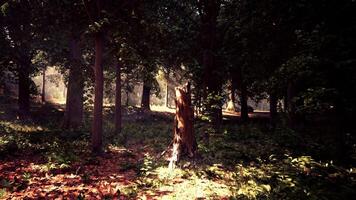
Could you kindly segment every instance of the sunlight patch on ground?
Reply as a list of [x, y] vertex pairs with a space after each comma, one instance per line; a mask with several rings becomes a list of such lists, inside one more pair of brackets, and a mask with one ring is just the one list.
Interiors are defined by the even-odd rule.
[[163, 112], [175, 113], [175, 108], [171, 108], [164, 106], [154, 105], [150, 105], [150, 107], [152, 111]]
[[158, 167], [153, 173], [158, 175], [152, 179], [158, 183], [154, 183], [157, 187], [156, 191], [147, 191], [139, 195], [141, 198], [145, 198], [150, 199], [150, 198], [169, 199], [187, 199], [212, 198], [219, 199], [226, 198], [231, 195], [231, 191], [227, 185], [214, 180], [209, 180], [208, 178], [199, 176], [192, 170], [173, 169], [173, 170], [166, 167]]
[[0, 126], [4, 131], [9, 133], [10, 132], [30, 132], [41, 131], [45, 131], [46, 129], [38, 125], [31, 125], [19, 123], [15, 121], [15, 122], [4, 121], [0, 121]]
[[[194, 176], [190, 178], [189, 179], [177, 184], [177, 183], [171, 186], [167, 186], [172, 189], [172, 193], [168, 194], [161, 199], [188, 199], [209, 198], [216, 198], [220, 199], [225, 197], [226, 198], [231, 195], [231, 193], [229, 189], [229, 187], [224, 184], [217, 183], [211, 180], [198, 178]], [[164, 187], [160, 188], [163, 189]]]

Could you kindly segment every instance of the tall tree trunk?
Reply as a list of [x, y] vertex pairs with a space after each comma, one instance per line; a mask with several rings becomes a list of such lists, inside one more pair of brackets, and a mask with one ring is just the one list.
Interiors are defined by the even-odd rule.
[[235, 89], [233, 84], [231, 82], [231, 85], [229, 87], [230, 92], [229, 94], [229, 98], [227, 106], [227, 110], [230, 111], [236, 111], [235, 102], [236, 102], [235, 97]]
[[243, 122], [247, 122], [249, 117], [248, 116], [248, 107], [247, 98], [248, 100], [247, 92], [245, 84], [242, 84], [241, 87], [241, 93], [240, 97], [241, 107], [241, 121]]
[[103, 106], [103, 82], [104, 84], [103, 75], [102, 59], [103, 57], [103, 34], [99, 32], [100, 33], [96, 33], [95, 38], [95, 64], [94, 68], [95, 76], [95, 86], [94, 91], [95, 95], [94, 100], [94, 109], [93, 114], [92, 133], [91, 138], [92, 146], [92, 152], [95, 154], [100, 154], [102, 150], [102, 124], [103, 112], [102, 114]]
[[141, 108], [144, 110], [150, 110], [150, 94], [151, 88], [150, 84], [146, 81], [143, 82], [143, 87], [141, 103]]
[[278, 101], [276, 96], [275, 94], [271, 92], [270, 95], [269, 99], [270, 107], [270, 121], [272, 126], [274, 127], [277, 119], [276, 120], [277, 116], [277, 101]]
[[121, 65], [120, 60], [116, 67], [116, 80], [115, 97], [115, 131], [118, 135], [121, 131], [122, 125], [121, 106]]
[[169, 95], [169, 90], [168, 79], [166, 83], [165, 98], [165, 107], [167, 107], [168, 109], [169, 105], [169, 99], [168, 101]]
[[175, 103], [176, 101], [176, 113], [174, 121], [174, 129], [173, 148], [172, 155], [170, 159], [169, 168], [175, 168], [176, 164], [179, 160], [180, 156], [184, 153], [187, 153], [189, 157], [194, 157], [197, 146], [193, 128], [193, 124], [194, 116], [193, 109], [191, 105], [191, 99], [190, 86], [189, 82], [186, 88], [175, 88], [176, 98]]
[[30, 85], [31, 81], [30, 77], [30, 73], [29, 73], [31, 65], [30, 61], [26, 58], [20, 65], [18, 69], [19, 82], [18, 83], [18, 100], [19, 112], [19, 116], [20, 118], [24, 118], [28, 117], [30, 110]]
[[288, 102], [287, 95], [288, 97], [287, 92], [283, 97], [283, 110], [286, 114], [288, 111]]
[[123, 84], [124, 84], [126, 98], [125, 105], [127, 108], [129, 105], [129, 91], [130, 91], [129, 87], [129, 83], [127, 75], [126, 76], [126, 77]]
[[44, 104], [46, 101], [45, 97], [46, 95], [46, 91], [45, 93], [46, 89], [46, 67], [44, 67], [42, 74], [42, 87], [41, 102]]
[[125, 104], [127, 108], [129, 105], [129, 92], [127, 88], [126, 93], [126, 98], [127, 96]]
[[246, 85], [244, 80], [243, 71], [242, 67], [240, 65], [235, 72], [235, 78], [236, 78], [234, 82], [235, 83], [237, 84], [239, 91], [240, 105], [241, 111], [240, 109], [241, 115], [241, 121], [243, 122], [247, 122], [249, 117], [248, 114], [248, 98]]
[[72, 37], [70, 44], [71, 53], [70, 51], [70, 60], [71, 64], [70, 64], [68, 84], [67, 90], [66, 105], [66, 109], [63, 124], [63, 128], [73, 128], [75, 129], [82, 126], [83, 120], [83, 105], [84, 83], [84, 79], [81, 64], [81, 53], [78, 39]]
[[218, 47], [217, 28], [217, 18], [219, 14], [220, 8], [220, 1], [216, 0], [208, 0], [204, 1], [199, 1], [198, 4], [200, 10], [202, 27], [201, 25], [201, 46], [203, 54], [201, 60], [203, 68], [203, 87], [205, 91], [203, 95], [204, 102], [205, 106], [205, 113], [208, 117], [213, 129], [217, 132], [219, 132], [222, 121], [222, 112], [221, 101], [219, 97], [221, 95], [222, 77], [218, 75], [221, 74], [218, 65], [218, 60], [216, 55]]

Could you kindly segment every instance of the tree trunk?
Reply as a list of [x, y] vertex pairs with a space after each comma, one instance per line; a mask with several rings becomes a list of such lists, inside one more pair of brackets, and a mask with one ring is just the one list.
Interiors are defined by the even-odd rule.
[[122, 124], [121, 107], [121, 65], [120, 60], [116, 67], [116, 80], [115, 97], [115, 131], [117, 134], [121, 133]]
[[222, 82], [223, 78], [221, 76], [219, 65], [217, 57], [218, 40], [217, 35], [217, 18], [219, 14], [220, 8], [220, 1], [214, 0], [207, 0], [205, 1], [199, 1], [198, 5], [200, 10], [201, 26], [201, 42], [202, 54], [201, 61], [203, 68], [203, 87], [204, 91], [203, 95], [204, 105], [204, 110], [205, 114], [209, 119], [211, 125], [215, 132], [219, 132], [222, 121], [222, 110], [220, 97], [221, 93]]
[[100, 33], [96, 33], [95, 38], [95, 64], [94, 68], [95, 78], [95, 86], [94, 91], [95, 95], [94, 100], [94, 109], [93, 114], [92, 133], [91, 138], [92, 146], [92, 152], [95, 154], [100, 154], [102, 150], [102, 124], [103, 112], [102, 114], [103, 106], [103, 69], [102, 65], [103, 51], [103, 34], [99, 32]]
[[81, 64], [81, 53], [78, 39], [72, 38], [70, 45], [71, 52], [70, 59], [71, 63], [69, 71], [69, 75], [67, 91], [66, 104], [66, 109], [63, 124], [63, 128], [69, 129], [74, 128], [75, 129], [82, 126], [83, 118], [83, 105], [84, 83], [84, 79]]
[[126, 95], [127, 99], [126, 97], [126, 103], [125, 104], [127, 108], [129, 105], [129, 93], [127, 89], [126, 91]]
[[124, 84], [124, 88], [126, 97], [125, 106], [128, 107], [129, 105], [129, 91], [130, 93], [129, 83], [127, 75], [126, 76], [126, 77], [123, 84]]
[[150, 95], [151, 87], [147, 81], [144, 81], [143, 84], [142, 98], [141, 103], [141, 108], [144, 110], [150, 110]]
[[236, 84], [238, 88], [239, 95], [240, 101], [240, 105], [241, 111], [240, 109], [241, 117], [241, 121], [243, 122], [247, 122], [249, 117], [248, 114], [248, 102], [247, 104], [248, 98], [246, 85], [244, 79], [243, 70], [241, 66], [239, 66], [234, 73], [233, 85], [234, 84]]
[[165, 98], [165, 107], [167, 107], [168, 109], [169, 105], [169, 99], [168, 101], [169, 95], [169, 90], [168, 79], [166, 83]]
[[46, 93], [45, 91], [47, 90], [45, 90], [46, 86], [46, 67], [44, 67], [42, 74], [42, 88], [41, 101], [44, 105], [46, 101], [45, 97]]
[[170, 159], [169, 168], [175, 168], [177, 162], [178, 162], [180, 157], [183, 153], [187, 153], [189, 157], [194, 157], [197, 146], [193, 128], [193, 123], [194, 115], [191, 103], [190, 84], [189, 86], [189, 82], [186, 88], [178, 88], [180, 87], [175, 88], [176, 98], [175, 102], [176, 104], [176, 113], [174, 121], [174, 127], [173, 148], [172, 155]]
[[286, 114], [288, 111], [288, 101], [287, 96], [289, 95], [285, 94], [283, 98], [283, 110]]
[[241, 121], [243, 122], [247, 122], [249, 117], [248, 116], [248, 109], [247, 98], [248, 100], [246, 88], [244, 84], [242, 84], [241, 87], [241, 93], [240, 97], [241, 107]]
[[277, 98], [275, 94], [274, 93], [270, 93], [270, 97], [269, 101], [270, 105], [270, 121], [272, 126], [275, 126], [277, 115]]
[[236, 111], [235, 102], [235, 87], [234, 89], [233, 85], [232, 83], [229, 87], [230, 91], [229, 96], [229, 100], [227, 106], [227, 110], [230, 111]]
[[23, 63], [21, 63], [18, 69], [19, 82], [18, 83], [18, 100], [19, 112], [19, 116], [20, 118], [24, 118], [28, 117], [30, 110], [30, 82], [31, 84], [29, 69], [31, 66], [30, 61], [25, 60]]

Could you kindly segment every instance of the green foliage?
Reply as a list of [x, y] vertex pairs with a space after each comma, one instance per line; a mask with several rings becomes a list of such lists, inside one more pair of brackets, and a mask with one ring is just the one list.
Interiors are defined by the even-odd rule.
[[24, 181], [28, 182], [31, 178], [32, 177], [31, 173], [27, 172], [26, 171], [23, 175], [23, 177]]
[[153, 159], [150, 155], [146, 154], [141, 164], [139, 165], [141, 166], [139, 172], [140, 175], [145, 176], [149, 176], [154, 166], [153, 167], [154, 162], [153, 164]]
[[299, 98], [304, 101], [302, 106], [298, 107], [298, 108], [297, 112], [311, 114], [322, 112], [326, 113], [324, 112], [332, 111], [334, 107], [334, 99], [337, 94], [337, 93], [336, 89], [332, 88], [319, 87], [317, 88], [310, 88], [305, 91]]
[[[167, 123], [167, 116], [154, 114], [146, 116], [137, 115], [133, 112], [124, 121], [123, 134], [127, 134], [124, 144], [128, 149], [122, 150], [123, 144], [117, 141], [107, 141], [108, 149], [120, 148], [119, 158], [124, 160], [116, 166], [119, 174], [128, 174], [133, 170], [136, 177], [130, 185], [120, 187], [121, 194], [129, 198], [140, 198], [143, 192], [169, 191], [164, 196], [168, 198], [185, 198], [190, 199], [198, 196], [215, 199], [223, 198], [238, 199], [297, 199], [301, 198], [312, 199], [348, 199], [354, 195], [354, 167], [348, 168], [343, 167], [338, 160], [331, 161], [329, 156], [321, 160], [320, 153], [326, 151], [333, 151], [327, 144], [333, 145], [332, 139], [323, 144], [310, 137], [301, 137], [299, 132], [280, 126], [272, 130], [267, 128], [262, 124], [251, 123], [246, 125], [229, 124], [222, 127], [222, 133], [211, 135], [208, 144], [204, 143], [204, 138], [200, 137], [209, 125], [205, 122], [195, 123], [195, 132], [198, 137], [198, 156], [193, 160], [182, 157], [176, 170], [167, 169], [167, 160], [156, 160], [155, 155], [165, 150], [172, 137], [171, 123]], [[95, 172], [89, 171], [79, 172], [81, 167], [91, 165], [100, 167], [101, 160], [106, 158], [88, 157], [88, 136], [85, 130], [77, 132], [64, 132], [53, 127], [40, 126], [36, 123], [26, 123], [1, 121], [1, 131], [6, 134], [1, 136], [1, 146], [8, 145], [10, 141], [17, 146], [17, 151], [24, 149], [28, 151], [33, 150], [44, 158], [45, 164], [36, 165], [34, 169], [40, 172], [50, 172], [54, 176], [58, 173], [64, 174], [68, 171], [77, 174], [80, 181], [88, 186], [95, 183]], [[13, 191], [22, 191], [30, 185], [36, 175], [35, 172], [24, 172], [15, 180], [2, 179], [0, 183], [7, 195]], [[106, 123], [104, 127], [107, 133], [112, 129], [112, 124]], [[81, 163], [79, 169], [77, 163]]]
[[2, 188], [1, 190], [0, 188], [0, 198], [4, 198], [6, 195], [7, 194], [6, 189]]
[[156, 121], [152, 122], [151, 120], [147, 121], [136, 121], [135, 123], [129, 122], [124, 124], [122, 132], [123, 135], [132, 140], [137, 141], [145, 141], [149, 143], [153, 143], [157, 145], [152, 148], [156, 148], [158, 152], [164, 150], [164, 149], [169, 143], [172, 136], [172, 127], [171, 123]]
[[55, 150], [58, 152], [54, 152], [48, 153], [47, 157], [48, 163], [47, 162], [48, 170], [50, 170], [58, 168], [60, 169], [69, 168], [71, 163], [74, 161], [78, 160], [78, 158], [75, 154], [66, 152], [63, 152], [63, 150], [57, 149]]
[[222, 105], [224, 101], [225, 100], [223, 95], [218, 93], [208, 93], [208, 94], [203, 104], [202, 108], [204, 112], [204, 116], [201, 118], [204, 120], [208, 120], [206, 121], [211, 122], [215, 119], [213, 119], [214, 115], [213, 113], [217, 111], [216, 110], [222, 109]]

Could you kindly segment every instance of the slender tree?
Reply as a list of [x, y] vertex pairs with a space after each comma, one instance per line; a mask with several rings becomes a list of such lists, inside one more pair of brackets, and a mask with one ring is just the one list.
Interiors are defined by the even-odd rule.
[[94, 91], [94, 107], [93, 112], [92, 131], [91, 135], [92, 149], [93, 154], [100, 154], [102, 151], [102, 134], [103, 130], [102, 129], [103, 115], [102, 110], [103, 112], [103, 91], [104, 87], [103, 64], [104, 38], [104, 34], [103, 25], [100, 20], [102, 20], [103, 0], [97, 0], [93, 1], [83, 1], [89, 18], [95, 27], [94, 31], [95, 51], [94, 78], [95, 76]]
[[44, 104], [46, 101], [46, 97], [45, 99], [46, 95], [46, 67], [44, 67], [42, 73], [42, 89], [41, 98], [41, 102]]
[[219, 97], [221, 94], [222, 85], [221, 68], [219, 70], [219, 63], [217, 55], [218, 49], [217, 21], [220, 9], [221, 3], [219, 0], [209, 0], [205, 1], [199, 1], [198, 6], [201, 22], [201, 30], [200, 34], [201, 40], [201, 64], [203, 68], [203, 86], [204, 90], [203, 98], [205, 102], [206, 113], [209, 117], [215, 131], [219, 130], [222, 120], [222, 113], [221, 100]]
[[116, 76], [115, 93], [115, 131], [117, 134], [121, 133], [122, 125], [122, 121], [121, 96], [121, 64], [122, 66], [120, 59], [116, 67], [116, 71], [115, 78]]
[[141, 108], [145, 110], [150, 110], [150, 99], [151, 87], [149, 81], [150, 80], [144, 80], [143, 83], [142, 95], [141, 104]]

